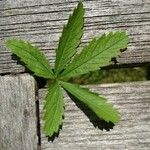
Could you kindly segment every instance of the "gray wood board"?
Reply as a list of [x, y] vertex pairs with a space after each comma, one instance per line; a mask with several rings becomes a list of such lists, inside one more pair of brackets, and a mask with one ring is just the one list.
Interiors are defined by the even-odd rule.
[[[73, 9], [77, 4], [78, 0], [53, 0], [49, 1], [45, 0], [36, 0], [32, 1], [26, 0], [1, 0], [0, 3], [0, 69], [0, 73], [21, 72], [25, 71], [24, 67], [18, 63], [16, 59], [12, 59], [10, 51], [6, 47], [5, 49], [4, 41], [9, 38], [13, 37], [17, 37], [25, 39], [30, 41], [40, 47], [46, 55], [51, 63], [53, 64], [55, 57], [55, 50], [57, 47], [59, 37], [60, 37], [63, 26], [67, 21], [69, 14], [71, 14]], [[129, 33], [130, 37], [130, 42], [129, 47], [127, 51], [122, 53], [121, 57], [117, 59], [120, 64], [141, 63], [150, 62], [150, 1], [146, 0], [105, 0], [88, 0], [84, 2], [84, 6], [86, 11], [85, 16], [85, 20], [84, 35], [82, 39], [81, 47], [91, 40], [94, 36], [98, 36], [105, 32], [117, 30], [125, 30]]]
[[25, 75], [10, 76], [12, 75], [0, 76], [0, 150], [36, 150], [37, 148], [38, 140], [36, 132], [36, 122], [35, 101], [35, 83], [34, 78], [27, 74], [23, 74]]
[[[65, 118], [63, 122], [62, 130], [60, 130], [59, 136], [55, 138], [53, 142], [48, 142], [48, 140], [43, 133], [42, 129], [43, 127], [43, 121], [41, 118], [41, 146], [43, 150], [87, 150], [120, 150], [149, 150], [150, 146], [150, 116], [149, 118], [150, 110], [150, 82], [132, 82], [134, 83], [111, 84], [94, 85], [88, 86], [92, 91], [100, 93], [106, 96], [114, 105], [118, 110], [121, 114], [121, 122], [109, 131], [103, 130], [103, 131], [99, 129], [94, 127], [93, 123], [89, 121], [89, 119], [76, 105], [65, 93]], [[39, 89], [40, 111], [40, 117], [43, 118], [43, 100], [47, 89]], [[100, 126], [103, 125], [99, 123]]]

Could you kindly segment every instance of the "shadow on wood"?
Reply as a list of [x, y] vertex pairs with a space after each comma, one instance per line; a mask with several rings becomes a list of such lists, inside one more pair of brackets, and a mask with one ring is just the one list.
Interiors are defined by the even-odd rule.
[[72, 100], [74, 101], [78, 108], [80, 108], [89, 119], [90, 121], [94, 126], [94, 127], [98, 127], [100, 130], [104, 130], [105, 129], [106, 131], [110, 131], [110, 129], [113, 129], [114, 124], [111, 122], [106, 122], [105, 120], [98, 118], [96, 114], [91, 110], [83, 103], [81, 102], [75, 97], [69, 93], [67, 91], [67, 93]]
[[16, 54], [12, 54], [11, 57], [13, 60], [18, 61], [15, 63], [23, 66], [25, 67], [25, 68], [24, 72], [31, 73], [29, 74], [33, 75], [33, 72], [27, 68], [25, 63], [22, 61], [21, 62], [20, 56], [19, 58]]
[[[85, 104], [81, 102], [75, 97], [69, 93], [67, 91], [67, 93], [72, 100], [73, 100], [77, 107], [81, 109], [81, 111], [83, 111], [85, 115], [89, 118], [90, 122], [92, 123], [95, 128], [100, 128], [98, 129], [103, 130], [105, 129], [106, 131], [110, 131], [110, 129], [113, 129], [114, 125], [112, 122], [106, 122], [106, 121], [99, 118], [97, 116], [93, 111], [88, 108]], [[57, 133], [54, 133], [51, 137], [47, 136], [48, 140], [48, 142], [53, 142], [57, 136], [58, 138], [59, 136], [60, 130], [62, 129], [63, 125], [64, 124], [61, 124]], [[64, 117], [63, 118], [64, 120]]]

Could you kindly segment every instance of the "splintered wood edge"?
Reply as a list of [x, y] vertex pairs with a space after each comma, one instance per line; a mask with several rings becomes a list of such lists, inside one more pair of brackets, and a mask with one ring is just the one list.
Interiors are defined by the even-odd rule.
[[110, 102], [112, 102], [117, 109], [118, 109], [121, 114], [121, 119], [120, 123], [115, 126], [109, 132], [104, 129], [103, 131], [97, 128], [95, 128], [88, 118], [65, 93], [65, 117], [62, 128], [60, 131], [59, 136], [55, 138], [53, 142], [48, 142], [48, 138], [43, 134], [43, 119], [42, 121], [43, 113], [43, 100], [45, 96], [47, 89], [40, 89], [39, 92], [40, 109], [41, 137], [41, 148], [45, 150], [71, 150], [69, 149], [75, 150], [80, 149], [84, 150], [91, 149], [97, 150], [102, 149], [120, 150], [121, 149], [148, 149], [150, 146], [150, 120], [149, 116], [150, 110], [150, 82], [135, 82], [131, 83], [111, 84], [95, 85], [87, 86], [93, 91], [106, 96]]
[[[34, 2], [22, 0], [16, 2], [13, 0], [8, 1], [2, 0], [0, 3], [0, 8], [1, 12], [0, 19], [0, 25], [1, 29], [0, 36], [0, 43], [1, 47], [0, 54], [0, 73], [19, 72], [25, 72], [25, 68], [19, 63], [17, 59], [12, 58], [10, 51], [5, 47], [4, 41], [12, 37], [17, 37], [28, 40], [39, 46], [46, 55], [52, 65], [54, 64], [55, 54], [55, 50], [57, 47], [59, 38], [61, 34], [63, 26], [67, 21], [69, 14], [71, 14], [74, 7], [77, 5], [78, 1], [74, 0], [70, 0], [66, 1], [65, 0], [53, 1], [45, 1], [37, 0]], [[138, 1], [109, 1], [111, 2], [105, 1], [89, 0], [84, 2], [85, 12], [85, 17], [84, 34], [82, 40], [81, 47], [91, 40], [95, 36], [97, 37], [103, 33], [116, 30], [124, 30], [128, 32], [130, 39], [130, 43], [127, 51], [123, 52], [118, 59], [117, 57], [118, 65], [122, 65], [146, 63], [150, 63], [150, 44], [149, 46], [150, 38], [150, 14], [149, 16], [150, 11], [149, 2], [140, 0]]]
[[0, 76], [0, 114], [1, 118], [0, 125], [0, 149], [2, 150], [6, 149], [17, 150], [33, 150], [37, 149], [38, 140], [37, 136], [36, 113], [36, 108], [35, 101], [36, 97], [35, 92], [35, 81], [33, 77], [27, 74], [22, 74], [24, 75], [17, 75], [13, 76], [13, 75]]

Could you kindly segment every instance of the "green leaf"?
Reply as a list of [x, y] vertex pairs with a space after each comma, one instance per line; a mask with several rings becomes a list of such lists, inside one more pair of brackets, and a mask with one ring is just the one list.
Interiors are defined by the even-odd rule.
[[99, 39], [94, 38], [88, 45], [84, 47], [80, 54], [76, 55], [71, 64], [68, 65], [66, 69], [60, 76], [62, 78], [68, 78], [76, 76], [87, 73], [90, 71], [94, 71], [99, 69], [99, 68], [110, 64], [111, 58], [118, 56], [120, 53], [120, 49], [122, 49], [126, 48], [129, 41], [128, 36], [125, 32], [112, 32], [107, 35], [103, 34]]
[[44, 127], [44, 131], [47, 136], [51, 136], [58, 131], [59, 127], [62, 123], [64, 112], [64, 104], [62, 90], [59, 84], [57, 83], [59, 82], [56, 82], [54, 83], [50, 86], [47, 94], [45, 99], [44, 110], [45, 110], [44, 117], [45, 122]]
[[62, 36], [60, 37], [58, 49], [56, 49], [56, 54], [55, 69], [55, 73], [58, 74], [63, 70], [70, 61], [72, 56], [74, 55], [78, 46], [80, 42], [81, 37], [83, 33], [83, 29], [84, 19], [83, 20], [84, 11], [82, 2], [79, 2], [78, 6], [74, 10], [73, 15], [70, 16], [67, 24], [63, 29]]
[[10, 39], [6, 41], [6, 45], [12, 52], [13, 53], [17, 55], [17, 56], [21, 58], [21, 59], [31, 71], [33, 71], [35, 75], [45, 78], [49, 78], [53, 79], [54, 77], [54, 75], [52, 71], [48, 61], [45, 57], [43, 53], [41, 53], [39, 49], [37, 47], [33, 46], [28, 42], [26, 42], [20, 39]]
[[103, 119], [108, 122], [110, 121], [115, 124], [119, 122], [120, 116], [118, 112], [115, 108], [112, 107], [112, 104], [108, 103], [107, 102], [105, 98], [89, 91], [87, 90], [89, 89], [82, 88], [77, 85], [72, 84], [64, 82], [61, 81], [61, 84], [65, 89], [79, 100], [88, 106], [91, 110], [95, 112], [95, 113], [99, 118]]

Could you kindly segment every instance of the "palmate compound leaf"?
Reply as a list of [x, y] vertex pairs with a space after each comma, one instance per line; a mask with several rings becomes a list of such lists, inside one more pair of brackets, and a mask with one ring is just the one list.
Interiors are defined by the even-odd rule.
[[60, 83], [63, 87], [65, 89], [75, 97], [86, 105], [93, 111], [94, 111], [97, 116], [101, 119], [103, 119], [107, 122], [118, 123], [120, 119], [120, 116], [118, 112], [115, 108], [113, 108], [112, 104], [108, 103], [104, 97], [98, 95], [98, 94], [90, 92], [88, 89], [82, 88], [78, 85], [76, 85], [69, 83], [61, 81]]
[[99, 69], [99, 68], [110, 64], [111, 58], [116, 57], [120, 54], [120, 49], [122, 49], [126, 48], [129, 41], [128, 36], [125, 32], [111, 32], [107, 35], [103, 34], [101, 37], [97, 39], [95, 38], [86, 46], [85, 46], [81, 52], [81, 53], [76, 55], [73, 60], [62, 73], [60, 76], [61, 79], [66, 78], [68, 78], [76, 76], [87, 73], [90, 71], [94, 71]]
[[47, 94], [45, 99], [44, 110], [45, 110], [44, 115], [45, 124], [44, 125], [44, 131], [47, 136], [51, 136], [58, 131], [59, 127], [62, 123], [64, 112], [64, 102], [63, 97], [62, 90], [59, 84], [57, 83], [59, 82], [56, 82], [54, 83], [50, 86]]
[[111, 33], [107, 35], [103, 34], [100, 38], [92, 40], [88, 45], [84, 47], [80, 54], [76, 55], [71, 63], [68, 65], [70, 61], [72, 56], [75, 54], [75, 50], [79, 44], [81, 37], [83, 33], [83, 20], [84, 11], [82, 2], [79, 2], [78, 7], [74, 11], [73, 15], [69, 19], [68, 24], [64, 27], [62, 35], [60, 39], [58, 49], [56, 50], [55, 75], [51, 69], [50, 66], [44, 55], [40, 52], [38, 48], [33, 46], [29, 43], [21, 40], [15, 39], [8, 40], [6, 43], [7, 47], [11, 49], [13, 53], [20, 57], [23, 62], [26, 63], [27, 67], [35, 73], [35, 75], [42, 77], [47, 78], [55, 79], [54, 83], [52, 83], [49, 89], [45, 99], [44, 110], [44, 118], [45, 122], [44, 127], [44, 131], [47, 136], [51, 136], [58, 131], [60, 125], [61, 125], [64, 113], [64, 106], [63, 95], [59, 84], [63, 85], [63, 88], [73, 95], [79, 100], [88, 106], [92, 110], [93, 110], [98, 117], [103, 119], [108, 122], [110, 121], [114, 123], [118, 123], [120, 116], [116, 109], [113, 108], [111, 104], [107, 102], [105, 98], [89, 91], [86, 89], [79, 86], [61, 81], [57, 80], [61, 80], [86, 73], [90, 71], [93, 71], [98, 69], [109, 64], [112, 57], [115, 57], [119, 55], [121, 49], [126, 48], [129, 40], [125, 32], [119, 32]]
[[70, 61], [72, 56], [74, 55], [78, 46], [80, 42], [81, 36], [83, 35], [83, 31], [84, 17], [83, 19], [84, 11], [82, 2], [79, 2], [78, 6], [74, 10], [73, 14], [70, 16], [67, 24], [63, 29], [62, 36], [60, 37], [58, 49], [57, 47], [56, 52], [56, 56], [55, 67], [55, 71], [56, 75], [63, 70]]
[[35, 75], [45, 78], [49, 78], [53, 79], [54, 77], [54, 75], [52, 71], [48, 61], [45, 57], [43, 53], [41, 53], [39, 49], [37, 47], [33, 46], [28, 42], [26, 42], [20, 39], [17, 39], [13, 38], [15, 39], [10, 39], [6, 41], [6, 45], [12, 52], [13, 53], [17, 55], [17, 56], [21, 58], [21, 59], [31, 71], [33, 71]]

